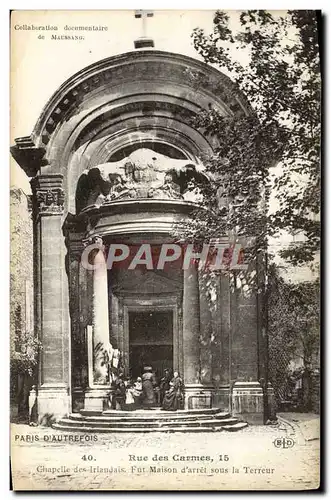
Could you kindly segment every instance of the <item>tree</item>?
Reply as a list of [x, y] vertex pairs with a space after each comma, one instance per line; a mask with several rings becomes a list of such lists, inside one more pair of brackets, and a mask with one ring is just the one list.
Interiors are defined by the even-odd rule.
[[[195, 29], [192, 36], [195, 48], [207, 63], [215, 65], [228, 74], [236, 86], [246, 97], [252, 108], [252, 113], [238, 117], [223, 117], [213, 108], [197, 117], [196, 125], [206, 133], [217, 138], [217, 146], [212, 157], [205, 159], [206, 168], [212, 179], [209, 185], [202, 188], [205, 195], [202, 209], [196, 211], [194, 224], [188, 226], [186, 236], [198, 239], [210, 239], [231, 231], [249, 237], [255, 235], [253, 254], [266, 247], [266, 239], [284, 230], [294, 233], [300, 232], [305, 237], [297, 246], [281, 250], [281, 255], [295, 265], [312, 262], [319, 248], [320, 226], [318, 218], [320, 202], [320, 109], [321, 87], [317, 20], [315, 11], [288, 11], [282, 15], [262, 10], [251, 10], [239, 12], [239, 27], [235, 27], [227, 14], [221, 11], [215, 13], [213, 32], [207, 36], [201, 28]], [[279, 206], [273, 213], [267, 212], [271, 193], [276, 196]], [[276, 164], [280, 165], [280, 175], [272, 175], [270, 167]], [[235, 94], [235, 89], [227, 90]]]
[[[271, 380], [279, 399], [287, 398], [287, 391], [289, 382], [295, 376], [303, 379], [303, 393], [301, 403], [307, 411], [311, 410], [313, 405], [312, 400], [313, 378], [319, 366], [319, 347], [320, 343], [319, 332], [319, 291], [320, 287], [319, 280], [309, 282], [293, 283], [286, 282], [279, 274], [276, 267], [272, 265], [269, 270], [269, 282], [268, 286], [269, 304], [269, 320], [268, 324]], [[290, 369], [289, 362], [296, 360], [295, 366]]]
[[[222, 11], [215, 12], [213, 33], [207, 34], [198, 27], [192, 34], [194, 46], [205, 62], [216, 66], [230, 77], [234, 85], [227, 90], [234, 99], [238, 88], [246, 98], [252, 112], [234, 116], [223, 116], [213, 108], [199, 115], [194, 123], [205, 133], [213, 137], [216, 145], [213, 156], [203, 159], [211, 182], [201, 186], [203, 201], [195, 213], [194, 221], [187, 226], [185, 236], [202, 242], [227, 234], [234, 239], [244, 239], [246, 258], [255, 260], [257, 256], [267, 254], [268, 239], [283, 231], [302, 234], [303, 238], [294, 246], [281, 250], [280, 255], [294, 265], [312, 263], [319, 249], [320, 233], [319, 212], [320, 208], [320, 163], [321, 85], [317, 14], [313, 11], [288, 11], [281, 14], [260, 10], [240, 11], [235, 18]], [[270, 369], [272, 383], [283, 381], [290, 361], [297, 357], [302, 357], [304, 374], [308, 380], [304, 397], [307, 410], [311, 405], [312, 368], [319, 344], [318, 326], [319, 318], [318, 282], [295, 284], [286, 283], [275, 271], [274, 266], [269, 266], [269, 283], [266, 296], [269, 302], [268, 311], [269, 351], [275, 370]], [[277, 199], [276, 209], [270, 210], [272, 196]], [[257, 285], [253, 278], [249, 284]]]
[[28, 397], [33, 381], [34, 372], [37, 361], [40, 344], [33, 331], [31, 314], [32, 304], [27, 299], [32, 297], [33, 266], [32, 225], [31, 215], [28, 209], [28, 199], [21, 189], [11, 187], [11, 250], [10, 273], [10, 290], [11, 294], [10, 309], [10, 364], [11, 394], [12, 398], [18, 405], [19, 416], [26, 416], [28, 408]]

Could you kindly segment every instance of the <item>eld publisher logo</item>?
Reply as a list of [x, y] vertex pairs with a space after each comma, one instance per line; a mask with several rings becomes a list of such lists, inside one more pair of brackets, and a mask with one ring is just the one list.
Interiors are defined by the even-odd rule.
[[277, 448], [285, 448], [285, 449], [293, 447], [295, 443], [293, 439], [289, 437], [284, 437], [282, 438], [276, 438], [273, 442], [274, 446]]

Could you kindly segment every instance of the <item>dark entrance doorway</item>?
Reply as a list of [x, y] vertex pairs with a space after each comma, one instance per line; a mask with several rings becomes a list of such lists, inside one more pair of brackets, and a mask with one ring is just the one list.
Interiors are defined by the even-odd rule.
[[144, 366], [152, 366], [153, 369], [159, 382], [162, 377], [165, 368], [173, 369], [173, 314], [171, 310], [168, 311], [153, 311], [137, 312], [135, 311], [129, 312], [129, 347], [130, 373], [131, 377], [135, 378], [142, 375]]

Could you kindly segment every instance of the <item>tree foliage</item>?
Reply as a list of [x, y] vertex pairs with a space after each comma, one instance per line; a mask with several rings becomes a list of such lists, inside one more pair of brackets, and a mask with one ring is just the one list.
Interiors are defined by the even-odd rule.
[[20, 349], [19, 351], [13, 349], [11, 355], [11, 369], [13, 374], [17, 374], [28, 375], [32, 377], [34, 374], [34, 368], [37, 364], [38, 360], [38, 354], [41, 347], [41, 343], [35, 336], [33, 332], [29, 332], [25, 331], [24, 334], [16, 341], [19, 343]]
[[[193, 225], [188, 228], [188, 233], [197, 238], [214, 238], [229, 232], [246, 236], [256, 235], [255, 251], [265, 247], [267, 237], [277, 235], [281, 229], [293, 233], [302, 233], [304, 237], [300, 244], [282, 251], [282, 256], [297, 265], [312, 261], [319, 247], [320, 165], [320, 107], [321, 91], [318, 29], [315, 11], [287, 11], [281, 15], [262, 10], [251, 10], [238, 13], [238, 22], [235, 27], [227, 13], [220, 11], [215, 13], [213, 33], [207, 34], [198, 27], [192, 34], [195, 48], [207, 63], [215, 65], [230, 76], [235, 85], [246, 97], [252, 109], [250, 114], [244, 113], [240, 116], [223, 116], [212, 107], [197, 118], [196, 125], [206, 133], [216, 139], [217, 144], [212, 157], [206, 159], [206, 168], [213, 180], [210, 185], [202, 188], [205, 193], [203, 210], [198, 210]], [[277, 198], [278, 207], [274, 212], [267, 211], [271, 194]], [[281, 167], [279, 175], [272, 175], [270, 167], [277, 164]]]
[[[278, 393], [286, 392], [286, 386], [295, 373], [298, 377], [304, 375], [311, 380], [314, 374], [319, 367], [319, 349], [320, 343], [319, 328], [320, 294], [319, 296], [320, 285], [319, 280], [297, 283], [290, 283], [282, 278], [274, 265], [269, 267], [268, 298], [268, 326], [271, 382]], [[306, 402], [311, 398], [312, 394], [305, 395]], [[296, 361], [291, 370], [290, 361]]]
[[10, 290], [11, 294], [10, 309], [10, 342], [11, 372], [13, 377], [19, 374], [32, 375], [34, 367], [37, 363], [37, 359], [40, 343], [32, 331], [32, 325], [26, 325], [26, 318], [29, 313], [26, 309], [28, 306], [26, 300], [27, 293], [32, 299], [32, 283], [33, 279], [32, 262], [33, 255], [32, 240], [32, 221], [28, 209], [26, 196], [19, 188], [12, 188], [11, 193], [11, 251], [10, 274]]
[[268, 287], [269, 299], [269, 331], [274, 343], [278, 344], [282, 346], [286, 345], [287, 351], [293, 356], [301, 357], [306, 366], [311, 366], [313, 362], [313, 357], [318, 352], [319, 346], [319, 280], [296, 283], [292, 283], [288, 282], [278, 274], [275, 266], [271, 266], [269, 270], [269, 283]]

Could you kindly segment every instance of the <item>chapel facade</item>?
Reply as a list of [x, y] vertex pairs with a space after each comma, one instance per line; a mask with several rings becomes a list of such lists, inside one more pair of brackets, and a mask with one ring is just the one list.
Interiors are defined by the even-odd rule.
[[[194, 265], [184, 270], [175, 265], [162, 269], [139, 266], [133, 269], [118, 265], [108, 270], [104, 253], [114, 243], [136, 248], [143, 243], [154, 247], [173, 242], [173, 227], [191, 216], [195, 202], [190, 193], [199, 182], [208, 182], [203, 170], [203, 159], [211, 155], [217, 143], [194, 127], [194, 116], [212, 107], [225, 116], [240, 116], [251, 112], [249, 105], [227, 77], [204, 63], [182, 55], [146, 49], [108, 58], [83, 69], [64, 83], [45, 106], [31, 135], [17, 139], [11, 150], [15, 159], [32, 180], [34, 239], [34, 309], [35, 331], [42, 343], [36, 391], [39, 421], [47, 414], [57, 419], [82, 410], [103, 411], [110, 389], [109, 373], [105, 368], [104, 355], [115, 368], [120, 362], [126, 376], [137, 377], [143, 365], [150, 364], [160, 377], [165, 368], [178, 371], [185, 384], [185, 409], [222, 408], [248, 421], [262, 423], [265, 417], [267, 402], [267, 344], [263, 295], [231, 289], [229, 275], [223, 274], [213, 284], [214, 306], [209, 303], [205, 276]], [[87, 245], [96, 245], [90, 264], [99, 264], [98, 270], [91, 271], [82, 265], [82, 255]], [[265, 280], [262, 263], [257, 271], [260, 281]]]

